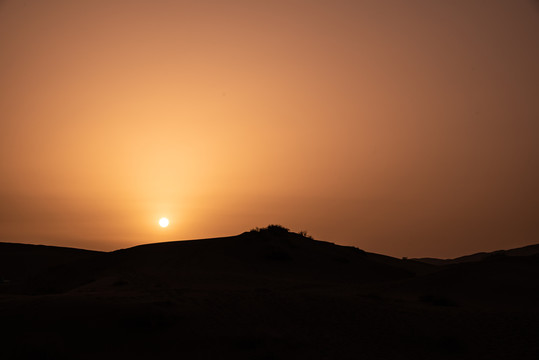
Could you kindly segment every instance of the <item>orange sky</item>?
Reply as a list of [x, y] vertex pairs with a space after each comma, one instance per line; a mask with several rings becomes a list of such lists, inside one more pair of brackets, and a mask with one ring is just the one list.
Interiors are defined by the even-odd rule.
[[[149, 242], [230, 235], [274, 223], [311, 233], [315, 238], [391, 255], [451, 257], [473, 252], [515, 247], [539, 242], [539, 7], [532, 0], [506, 0], [224, 1], [0, 0], [0, 241], [25, 242], [108, 250]], [[171, 219], [170, 228], [160, 229], [156, 222], [163, 215]]]

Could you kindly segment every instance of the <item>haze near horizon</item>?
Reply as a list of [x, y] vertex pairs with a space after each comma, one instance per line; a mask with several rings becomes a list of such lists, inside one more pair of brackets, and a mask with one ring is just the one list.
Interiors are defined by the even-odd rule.
[[[503, 1], [284, 1], [264, 2], [242, 1], [0, 1], [0, 241], [31, 243], [109, 250], [150, 242], [231, 235], [277, 222], [295, 231], [306, 230], [315, 238], [395, 256], [449, 258], [480, 251], [512, 248], [539, 242], [539, 141], [539, 7], [531, 0]], [[170, 219], [169, 227], [158, 226], [161, 218]]]

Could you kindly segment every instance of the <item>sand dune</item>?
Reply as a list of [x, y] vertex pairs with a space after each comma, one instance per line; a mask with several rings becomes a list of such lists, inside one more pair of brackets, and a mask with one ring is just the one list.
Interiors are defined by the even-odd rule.
[[535, 359], [539, 353], [537, 338], [539, 331], [539, 285], [539, 257], [520, 251], [507, 251], [511, 256], [490, 256], [478, 261], [437, 266], [365, 252], [359, 249], [314, 240], [282, 229], [254, 231], [231, 237], [144, 245], [105, 253], [74, 249], [0, 243], [0, 277], [0, 316], [8, 335], [3, 338], [0, 353], [6, 359], [182, 358], [205, 359], [223, 358], [246, 359], [369, 359], [392, 358], [417, 359]]

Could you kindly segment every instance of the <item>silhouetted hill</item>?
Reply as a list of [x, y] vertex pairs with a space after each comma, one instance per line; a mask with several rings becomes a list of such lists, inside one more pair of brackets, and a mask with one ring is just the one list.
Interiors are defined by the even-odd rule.
[[1, 291], [7, 287], [13, 288], [25, 283], [38, 274], [46, 272], [52, 269], [70, 264], [102, 253], [97, 251], [93, 251], [73, 248], [50, 246], [12, 243], [0, 243], [0, 279], [3, 284]]
[[329, 284], [391, 281], [412, 277], [419, 267], [423, 271], [430, 266], [419, 263], [410, 262], [375, 254], [370, 254], [358, 249], [315, 240], [291, 232], [253, 231], [236, 236], [222, 238], [149, 244], [107, 253], [95, 253], [91, 256], [72, 262], [63, 261], [52, 267], [42, 268], [21, 287], [12, 287], [26, 293], [55, 293], [69, 291], [82, 286], [94, 290], [120, 286], [124, 289], [145, 289], [159, 287], [180, 287], [184, 286], [211, 287], [295, 286], [299, 284]]
[[[539, 318], [538, 301], [539, 255], [519, 256], [494, 254], [477, 261], [437, 266], [365, 252], [359, 249], [314, 240], [278, 227], [272, 227], [230, 237], [143, 245], [107, 253], [61, 248], [11, 244], [0, 244], [1, 269], [14, 280], [0, 284], [0, 317], [5, 334], [0, 340], [0, 359], [165, 359], [176, 358], [199, 359], [444, 359], [537, 359], [539, 354]], [[518, 249], [511, 254], [528, 254]]]
[[410, 294], [414, 297], [421, 297], [423, 301], [451, 306], [469, 306], [483, 309], [489, 307], [500, 307], [537, 309], [539, 299], [539, 255], [525, 256], [502, 256], [491, 256], [479, 261], [458, 263], [440, 266], [438, 271], [434, 271], [401, 284], [397, 284], [390, 290], [394, 294]]
[[417, 261], [432, 265], [437, 265], [437, 266], [461, 263], [481, 261], [492, 256], [529, 256], [539, 254], [539, 244], [537, 244], [508, 250], [499, 250], [491, 252], [482, 252], [451, 259], [424, 258], [420, 258], [412, 259]]

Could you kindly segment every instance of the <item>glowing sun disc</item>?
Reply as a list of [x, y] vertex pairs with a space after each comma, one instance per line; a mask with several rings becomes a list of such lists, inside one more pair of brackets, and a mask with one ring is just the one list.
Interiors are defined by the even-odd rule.
[[159, 220], [159, 225], [164, 228], [165, 226], [166, 228], [169, 224], [169, 220], [166, 218], [164, 217]]

